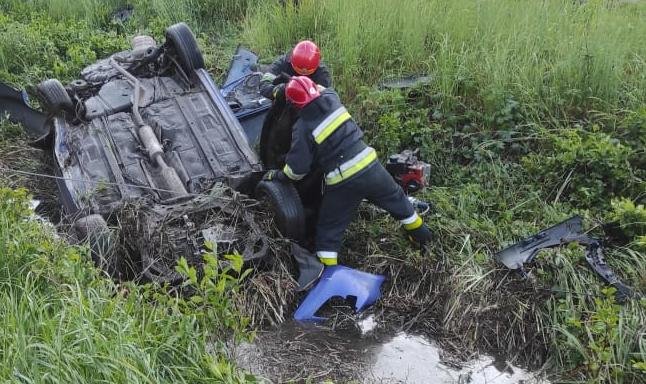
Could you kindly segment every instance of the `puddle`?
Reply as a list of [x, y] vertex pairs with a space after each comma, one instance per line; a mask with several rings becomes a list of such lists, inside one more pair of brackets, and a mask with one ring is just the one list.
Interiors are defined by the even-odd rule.
[[236, 350], [234, 358], [243, 369], [258, 376], [266, 383], [277, 383], [291, 381], [321, 383], [328, 379], [340, 382], [395, 384], [408, 383], [509, 384], [513, 383], [544, 384], [548, 382], [535, 374], [486, 355], [466, 362], [458, 362], [446, 353], [435, 343], [423, 337], [402, 332], [389, 335], [376, 335], [378, 324], [372, 315], [358, 322], [352, 330], [332, 330], [328, 328], [300, 325], [296, 323], [286, 323], [277, 328], [261, 332], [253, 344], [244, 344]]
[[400, 333], [390, 340], [378, 347], [375, 353], [375, 360], [372, 366], [372, 377], [379, 383], [460, 383], [480, 384], [547, 383], [534, 375], [522, 369], [510, 365], [502, 361], [497, 361], [490, 357], [483, 356], [478, 359], [460, 363], [461, 367], [450, 366], [442, 362], [441, 350], [438, 346], [422, 337]]

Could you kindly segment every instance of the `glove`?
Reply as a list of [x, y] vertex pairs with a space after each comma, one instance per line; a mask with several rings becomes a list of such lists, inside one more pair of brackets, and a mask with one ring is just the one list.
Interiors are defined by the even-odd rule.
[[277, 85], [273, 88], [272, 95], [273, 100], [284, 100], [285, 94], [285, 85], [286, 84], [282, 83]]
[[408, 236], [410, 240], [414, 243], [419, 245], [423, 247], [431, 241], [432, 237], [431, 230], [430, 232], [429, 228], [424, 224], [420, 226], [420, 227], [410, 231], [408, 231]]
[[273, 85], [285, 84], [289, 82], [291, 80], [291, 76], [288, 75], [284, 73], [281, 73], [274, 78], [272, 82]]
[[268, 181], [289, 182], [290, 180], [287, 176], [283, 171], [274, 169], [275, 170], [271, 170], [267, 171], [263, 177], [263, 180]]

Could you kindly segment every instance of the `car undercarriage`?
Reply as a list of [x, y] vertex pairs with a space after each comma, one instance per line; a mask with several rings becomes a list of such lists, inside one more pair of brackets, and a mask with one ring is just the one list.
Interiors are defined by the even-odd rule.
[[286, 237], [300, 239], [304, 236], [305, 211], [294, 186], [261, 181], [265, 167], [253, 147], [263, 147], [260, 131], [274, 129], [267, 125], [265, 116], [273, 102], [259, 95], [259, 75], [251, 70], [257, 59], [254, 53], [238, 48], [225, 83], [221, 90], [205, 69], [203, 59], [194, 36], [187, 25], [180, 23], [166, 29], [166, 41], [159, 45], [149, 36], [134, 36], [131, 50], [116, 53], [83, 68], [79, 78], [64, 85], [56, 79], [45, 80], [36, 87], [36, 93], [45, 114], [31, 108], [26, 93], [4, 86], [0, 90], [4, 112], [23, 125], [34, 145], [51, 153], [61, 204], [76, 238], [89, 241], [94, 261], [114, 277], [139, 276], [162, 282], [177, 282], [180, 278], [174, 269], [178, 259], [184, 256], [191, 264], [198, 265], [204, 252], [212, 250], [220, 254], [240, 253], [246, 261], [262, 259], [268, 252], [268, 236], [257, 223], [264, 220], [264, 210], [254, 209], [259, 203], [248, 196], [267, 202], [280, 232]]

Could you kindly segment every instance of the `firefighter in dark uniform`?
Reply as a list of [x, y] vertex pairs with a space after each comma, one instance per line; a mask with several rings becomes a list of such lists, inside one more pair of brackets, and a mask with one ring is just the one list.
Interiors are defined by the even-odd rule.
[[261, 81], [260, 90], [261, 94], [266, 97], [273, 100], [282, 98], [282, 93], [285, 85], [292, 76], [307, 76], [317, 84], [327, 88], [331, 86], [332, 81], [331, 76], [325, 64], [321, 63], [321, 55], [318, 46], [313, 42], [309, 40], [305, 40], [297, 43], [290, 53], [282, 56], [272, 63], [268, 72], [264, 74]]
[[310, 77], [315, 83], [330, 88], [332, 81], [329, 71], [321, 61], [321, 53], [316, 44], [308, 40], [300, 41], [289, 53], [278, 58], [270, 67], [267, 73], [262, 76], [260, 87], [260, 93], [274, 102], [268, 112], [262, 129], [259, 150], [260, 157], [267, 168], [275, 168], [282, 167], [284, 156], [289, 149], [292, 134], [292, 127], [297, 118], [297, 111], [284, 99], [284, 89], [291, 76], [300, 75]]
[[311, 171], [317, 168], [321, 169], [325, 176], [325, 188], [316, 229], [315, 248], [318, 257], [325, 266], [336, 265], [343, 234], [354, 216], [359, 205], [364, 198], [373, 204], [385, 210], [402, 223], [410, 239], [423, 246], [431, 240], [430, 231], [416, 212], [402, 189], [380, 163], [374, 149], [366, 145], [362, 139], [363, 133], [342, 104], [337, 94], [332, 90], [318, 86], [306, 76], [296, 76], [285, 87], [285, 97], [298, 111], [298, 119], [293, 129], [291, 147], [286, 157], [286, 163], [283, 169], [270, 171], [264, 177], [269, 180], [288, 181], [300, 180]]

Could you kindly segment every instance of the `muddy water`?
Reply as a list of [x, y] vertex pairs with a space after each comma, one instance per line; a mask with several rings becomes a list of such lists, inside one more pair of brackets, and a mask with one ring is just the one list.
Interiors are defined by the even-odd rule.
[[235, 351], [235, 358], [240, 366], [263, 379], [267, 383], [309, 380], [316, 383], [331, 379], [337, 382], [374, 383], [392, 384], [397, 383], [448, 383], [499, 384], [516, 383], [535, 384], [548, 382], [534, 374], [489, 356], [483, 356], [467, 361], [457, 361], [447, 354], [435, 343], [421, 336], [400, 332], [382, 335], [377, 331], [378, 325], [372, 316], [355, 323], [356, 327], [351, 330], [333, 330], [327, 327], [305, 326], [294, 323], [286, 323], [277, 328], [261, 332], [253, 344], [244, 344]]

